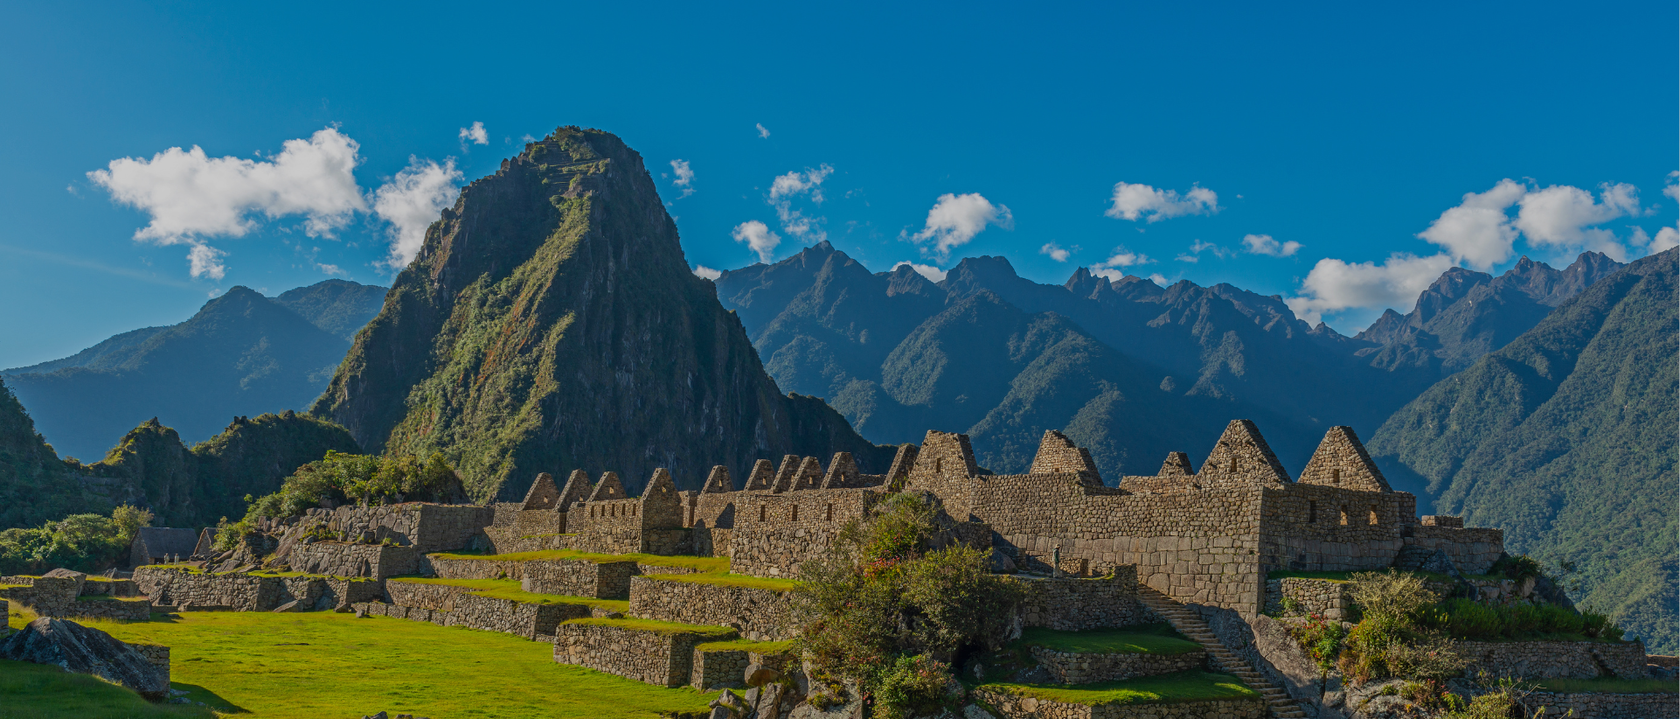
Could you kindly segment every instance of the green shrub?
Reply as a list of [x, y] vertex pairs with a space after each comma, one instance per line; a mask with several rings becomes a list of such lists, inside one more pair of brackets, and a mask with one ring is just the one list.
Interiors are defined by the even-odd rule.
[[947, 688], [953, 680], [948, 665], [924, 655], [898, 656], [891, 664], [880, 672], [876, 682], [874, 715], [883, 719], [902, 719], [939, 713], [949, 698]]
[[408, 501], [465, 502], [465, 495], [456, 472], [441, 454], [435, 453], [424, 462], [413, 456], [378, 457], [329, 451], [322, 459], [305, 465], [284, 480], [280, 490], [250, 501], [246, 521], [261, 517], [278, 518], [300, 515], [307, 509], [329, 503], [387, 504]]
[[0, 574], [38, 573], [56, 568], [64, 568], [93, 573], [115, 566], [127, 556], [131, 543], [141, 527], [149, 526], [153, 516], [148, 511], [124, 505], [116, 508], [110, 517], [94, 514], [78, 514], [34, 528], [16, 528], [0, 531]]
[[1292, 629], [1292, 633], [1297, 641], [1314, 660], [1320, 670], [1322, 676], [1335, 666], [1342, 649], [1342, 644], [1348, 632], [1339, 621], [1330, 621], [1321, 615], [1313, 614], [1306, 624]]
[[1523, 555], [1511, 556], [1507, 555], [1500, 558], [1489, 570], [1489, 574], [1502, 576], [1517, 581], [1532, 577], [1537, 579], [1546, 575], [1538, 561]]

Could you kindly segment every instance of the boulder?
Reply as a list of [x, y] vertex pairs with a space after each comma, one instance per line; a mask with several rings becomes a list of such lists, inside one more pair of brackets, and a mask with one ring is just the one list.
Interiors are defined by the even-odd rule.
[[169, 688], [167, 677], [134, 648], [104, 632], [68, 620], [53, 618], [40, 618], [32, 622], [23, 630], [0, 641], [0, 658], [59, 666], [68, 671], [94, 675], [132, 689], [153, 702], [166, 699]]
[[747, 686], [756, 687], [781, 679], [781, 672], [756, 662], [748, 665], [744, 672], [744, 681]]
[[86, 582], [87, 575], [84, 573], [66, 569], [61, 568], [50, 571], [40, 576], [46, 578], [63, 578], [75, 580], [75, 593], [71, 596], [80, 596]]

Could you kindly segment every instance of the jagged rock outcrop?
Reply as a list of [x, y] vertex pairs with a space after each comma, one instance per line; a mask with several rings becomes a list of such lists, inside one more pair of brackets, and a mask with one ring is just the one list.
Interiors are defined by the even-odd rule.
[[683, 488], [697, 488], [719, 460], [743, 476], [756, 458], [789, 453], [826, 456], [835, 451], [851, 451], [865, 471], [883, 471], [891, 453], [858, 437], [842, 417], [816, 398], [784, 395], [765, 372], [738, 319], [719, 304], [713, 284], [690, 273], [676, 231], [638, 154], [608, 132], [566, 127], [527, 147], [492, 175], [474, 182], [428, 231], [422, 252], [397, 278], [381, 312], [363, 332], [312, 412], [345, 425], [367, 451], [427, 454], [438, 449], [455, 461], [475, 498], [517, 500], [537, 471], [616, 470], [632, 489], [647, 481], [656, 467], [668, 468]]
[[134, 648], [104, 632], [65, 619], [41, 618], [33, 621], [22, 630], [0, 641], [0, 659], [55, 665], [72, 672], [95, 675], [133, 690], [151, 700], [159, 700], [167, 696], [169, 689], [167, 674], [162, 672]]

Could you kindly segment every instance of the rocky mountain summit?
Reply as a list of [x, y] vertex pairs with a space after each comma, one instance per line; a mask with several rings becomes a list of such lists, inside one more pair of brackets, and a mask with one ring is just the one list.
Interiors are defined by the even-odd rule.
[[422, 252], [396, 279], [379, 316], [364, 330], [312, 412], [345, 425], [367, 451], [426, 455], [437, 449], [455, 459], [476, 499], [515, 499], [533, 473], [578, 468], [615, 471], [636, 489], [659, 467], [667, 468], [684, 488], [699, 487], [711, 465], [723, 462], [744, 476], [757, 458], [787, 454], [820, 455], [849, 450], [867, 471], [883, 471], [892, 454], [864, 440], [819, 399], [783, 394], [764, 369], [737, 317], [720, 306], [713, 285], [690, 273], [675, 228], [639, 155], [610, 133], [567, 127], [527, 146], [492, 175], [471, 183], [428, 231]]

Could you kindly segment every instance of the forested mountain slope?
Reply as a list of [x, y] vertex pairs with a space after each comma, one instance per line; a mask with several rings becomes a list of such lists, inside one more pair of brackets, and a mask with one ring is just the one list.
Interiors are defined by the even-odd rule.
[[722, 463], [741, 476], [759, 458], [852, 451], [865, 471], [884, 472], [892, 450], [865, 442], [838, 414], [815, 398], [784, 395], [770, 379], [736, 317], [719, 305], [713, 284], [691, 274], [676, 233], [639, 155], [609, 133], [564, 127], [505, 162], [499, 172], [470, 184], [428, 231], [422, 252], [397, 278], [380, 314], [365, 328], [312, 412], [345, 425], [368, 451], [426, 454], [438, 449], [454, 462], [477, 500], [518, 498], [537, 472], [616, 471], [630, 488], [639, 488], [657, 467], [667, 467], [683, 488], [698, 488], [712, 465]]
[[1677, 358], [1676, 265], [1680, 250], [1673, 249], [1635, 262], [1590, 286], [1507, 346], [1435, 385], [1392, 416], [1372, 438], [1369, 448], [1392, 476], [1410, 474], [1428, 487], [1419, 504], [1447, 514], [1463, 514], [1469, 524], [1504, 528], [1509, 550], [1531, 554], [1554, 567], [1574, 563], [1579, 601], [1613, 616], [1664, 654], [1676, 650], [1677, 518]]

